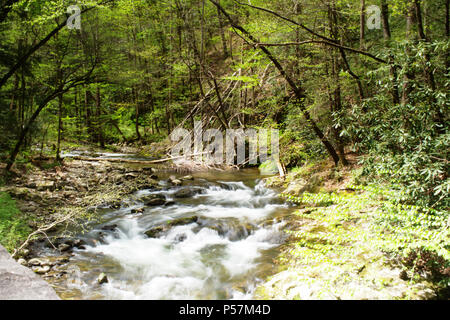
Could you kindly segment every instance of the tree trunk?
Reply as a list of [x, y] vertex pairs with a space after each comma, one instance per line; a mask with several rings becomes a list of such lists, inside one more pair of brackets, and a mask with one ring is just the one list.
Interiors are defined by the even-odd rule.
[[59, 162], [61, 161], [60, 153], [60, 149], [62, 130], [62, 113], [63, 97], [62, 93], [58, 95], [58, 133], [57, 138], [56, 157], [56, 161]]
[[138, 92], [137, 88], [134, 88], [135, 102], [135, 129], [138, 142], [140, 139], [141, 141], [141, 135], [139, 129], [139, 118], [140, 114], [139, 111], [139, 99]]
[[222, 41], [223, 53], [224, 58], [228, 57], [227, 41], [225, 36], [224, 29], [224, 24], [223, 20], [222, 15], [219, 9], [217, 9], [218, 18], [219, 24], [219, 29]]
[[45, 107], [45, 106], [62, 92], [62, 90], [59, 90], [52, 93], [51, 95], [47, 96], [30, 118], [27, 123], [25, 127], [21, 131], [18, 141], [16, 143], [15, 147], [12, 151], [6, 167], [6, 171], [10, 171], [11, 168], [14, 163], [16, 158], [25, 139], [25, 138], [29, 131], [32, 125], [40, 113]]
[[101, 100], [100, 89], [99, 85], [97, 85], [96, 92], [96, 109], [97, 127], [96, 125], [98, 140], [100, 144], [100, 147], [105, 148], [105, 145], [103, 132], [101, 120]]
[[[401, 102], [403, 106], [409, 103], [409, 96], [412, 91], [411, 81], [416, 77], [411, 70], [410, 61], [408, 61], [406, 67], [407, 69], [404, 76], [402, 92], [402, 97]], [[412, 35], [413, 27], [415, 19], [415, 13], [414, 2], [407, 8], [406, 19], [406, 40], [412, 40]], [[412, 54], [410, 49], [408, 45], [406, 47], [406, 52], [408, 60], [412, 60]]]
[[[445, 27], [447, 40], [449, 39], [450, 35], [450, 0], [446, 0], [446, 4], [445, 5], [446, 9], [445, 18]], [[450, 53], [448, 52], [447, 51], [446, 58], [446, 68], [449, 69], [450, 67]]]
[[361, 9], [360, 18], [360, 49], [363, 50], [365, 49], [365, 37], [366, 17], [366, 9], [365, 0], [360, 0]]
[[390, 39], [391, 37], [390, 27], [389, 20], [389, 8], [387, 2], [386, 4], [386, 0], [381, 0], [381, 18], [382, 22], [384, 39]]
[[[394, 58], [391, 53], [389, 57], [390, 72], [390, 76], [392, 79], [393, 85], [391, 91], [392, 99], [394, 104], [396, 105], [400, 103], [398, 80], [397, 68], [394, 65]], [[383, 35], [385, 40], [388, 44], [391, 39], [391, 34], [389, 20], [389, 9], [388, 5], [385, 0], [381, 0], [381, 17], [383, 28]]]
[[[342, 108], [341, 89], [340, 79], [338, 71], [340, 67], [339, 61], [334, 48], [331, 48], [332, 74], [332, 78], [334, 83], [336, 87], [333, 93], [332, 110], [334, 112], [340, 112]], [[329, 7], [329, 21], [332, 39], [337, 40], [339, 37], [337, 27], [338, 23], [337, 10], [334, 1], [332, 11]], [[349, 165], [345, 157], [344, 143], [341, 136], [341, 130], [333, 125], [332, 129], [334, 134], [340, 157], [341, 161], [344, 166]], [[338, 49], [342, 55], [342, 49]], [[363, 98], [361, 96], [361, 101]]]

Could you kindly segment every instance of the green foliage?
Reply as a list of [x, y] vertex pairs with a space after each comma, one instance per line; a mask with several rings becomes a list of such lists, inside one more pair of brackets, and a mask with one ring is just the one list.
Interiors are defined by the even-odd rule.
[[0, 192], [0, 242], [7, 250], [11, 252], [21, 241], [25, 240], [29, 232], [29, 228], [20, 211], [16, 206], [15, 201], [11, 199], [10, 195], [4, 192]]
[[271, 160], [267, 160], [259, 166], [260, 174], [265, 175], [270, 175], [277, 174], [278, 172], [278, 168], [276, 162]]
[[[406, 82], [402, 71], [395, 80], [400, 88], [410, 84], [415, 90], [409, 94], [408, 103], [392, 104], [390, 94], [393, 89], [391, 78], [377, 83], [384, 89], [360, 105], [355, 105], [350, 113], [336, 114], [336, 126], [343, 128], [342, 134], [356, 142], [354, 147], [359, 151], [367, 154], [364, 160], [365, 167], [364, 173], [373, 179], [384, 179], [401, 189], [406, 201], [415, 202], [419, 205], [446, 208], [450, 207], [450, 183], [448, 158], [450, 142], [448, 112], [448, 93], [443, 89], [430, 90], [429, 86], [421, 78], [411, 79]], [[443, 55], [447, 47], [438, 42], [427, 45], [428, 49], [421, 45], [411, 47], [411, 43], [407, 42], [397, 46], [395, 60], [405, 64], [404, 68], [415, 74], [423, 73], [423, 50], [432, 50], [436, 56]], [[386, 71], [382, 68], [372, 73], [378, 77]], [[446, 78], [435, 77], [435, 81], [447, 81]], [[407, 46], [410, 51], [410, 56], [405, 55]]]
[[[353, 252], [349, 245], [360, 251], [360, 245], [384, 252], [393, 261], [400, 261], [401, 267], [412, 270], [417, 276], [416, 280], [429, 275], [431, 281], [436, 281], [438, 285], [446, 287], [450, 280], [450, 241], [450, 216], [448, 212], [424, 207], [403, 204], [399, 202], [399, 191], [386, 189], [375, 185], [359, 186], [353, 185], [354, 192], [309, 194], [305, 193], [302, 197], [284, 196], [288, 200], [302, 205], [306, 208], [298, 211], [301, 218], [320, 222], [320, 229], [305, 231], [296, 231], [292, 234], [297, 238], [296, 249], [288, 253], [301, 260], [308, 259], [327, 259], [328, 254], [340, 252], [338, 260], [327, 262], [334, 264], [348, 263]], [[419, 252], [423, 252], [423, 261], [417, 264]]]

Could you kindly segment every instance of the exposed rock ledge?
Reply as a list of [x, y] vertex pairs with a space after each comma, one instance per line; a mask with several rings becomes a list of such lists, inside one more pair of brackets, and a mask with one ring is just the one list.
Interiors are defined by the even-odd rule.
[[0, 244], [0, 300], [59, 300], [59, 298], [54, 290], [50, 285], [29, 269], [17, 263]]

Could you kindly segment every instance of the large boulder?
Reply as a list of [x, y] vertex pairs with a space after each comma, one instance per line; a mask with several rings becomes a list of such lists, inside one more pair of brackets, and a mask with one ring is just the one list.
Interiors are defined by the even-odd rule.
[[0, 300], [60, 300], [53, 288], [36, 274], [32, 271], [16, 262], [2, 246], [0, 246]]

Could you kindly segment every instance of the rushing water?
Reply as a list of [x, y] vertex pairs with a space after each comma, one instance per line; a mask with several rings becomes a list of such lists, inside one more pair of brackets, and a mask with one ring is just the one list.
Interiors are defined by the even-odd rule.
[[[161, 190], [140, 190], [118, 210], [106, 210], [103, 223], [96, 226], [87, 234], [83, 236], [88, 244], [85, 250], [75, 250], [69, 266], [69, 278], [57, 284], [56, 289], [62, 298], [93, 299], [250, 299], [258, 282], [275, 271], [272, 259], [277, 255], [279, 246], [284, 242], [285, 235], [282, 231], [285, 224], [284, 218], [292, 209], [280, 200], [275, 192], [264, 187], [254, 170], [236, 173], [210, 173], [199, 175], [187, 186], [172, 188], [161, 182]], [[196, 222], [175, 226], [153, 238], [146, 237], [145, 231], [172, 220], [192, 216], [199, 217]], [[145, 207], [143, 198], [153, 194], [158, 194], [173, 202], [170, 206]], [[184, 188], [197, 188], [201, 192], [189, 198], [177, 199], [174, 193]], [[96, 280], [100, 272], [107, 274], [109, 282], [99, 286]], [[114, 230], [105, 231], [104, 226], [117, 225]], [[140, 213], [131, 213], [131, 209], [145, 209]]]

